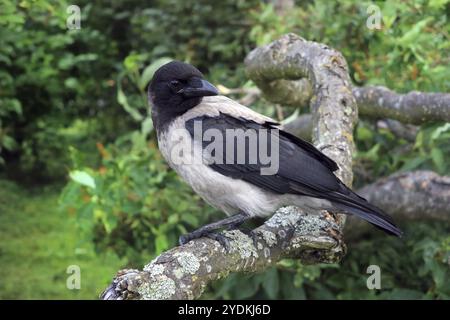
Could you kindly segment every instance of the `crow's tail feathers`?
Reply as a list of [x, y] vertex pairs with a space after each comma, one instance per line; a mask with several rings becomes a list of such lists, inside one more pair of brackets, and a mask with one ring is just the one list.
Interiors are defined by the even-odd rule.
[[389, 234], [401, 237], [403, 233], [395, 224], [392, 218], [387, 214], [377, 207], [369, 203], [363, 198], [359, 196], [346, 187], [345, 193], [341, 199], [341, 197], [333, 199], [333, 203], [335, 207], [342, 210], [346, 213], [354, 215], [359, 217], [367, 221], [382, 230]]
[[379, 213], [372, 210], [363, 209], [356, 207], [345, 205], [338, 203], [334, 203], [335, 207], [344, 211], [349, 214], [357, 216], [365, 220], [389, 234], [401, 237], [403, 233], [395, 224], [387, 219], [385, 215], [380, 215]]

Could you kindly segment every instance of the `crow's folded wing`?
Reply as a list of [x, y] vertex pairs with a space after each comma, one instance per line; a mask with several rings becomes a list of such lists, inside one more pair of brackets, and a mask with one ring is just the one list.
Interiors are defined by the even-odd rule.
[[[332, 172], [338, 168], [335, 162], [323, 154], [312, 145], [290, 134], [275, 127], [276, 123], [266, 122], [261, 124], [253, 121], [235, 117], [222, 113], [217, 117], [204, 116], [193, 118], [186, 122], [186, 128], [194, 139], [194, 122], [201, 122], [202, 134], [210, 129], [218, 130], [223, 138], [223, 147], [214, 149], [214, 158], [222, 160], [209, 164], [212, 169], [224, 175], [243, 180], [276, 193], [290, 193], [315, 196], [326, 193], [340, 190], [341, 183]], [[246, 158], [244, 163], [237, 163], [238, 147], [235, 141], [227, 141], [227, 130], [242, 130], [246, 132], [252, 131], [256, 133], [258, 153], [259, 152], [261, 135], [266, 135], [267, 147], [270, 151], [272, 139], [278, 140], [278, 170], [276, 174], [270, 175], [261, 175], [261, 169], [269, 166], [260, 161], [259, 156], [255, 164], [250, 161], [250, 148], [247, 143], [245, 151]], [[234, 143], [234, 157], [227, 152], [227, 147], [230, 143]], [[203, 149], [213, 142], [202, 141]], [[276, 156], [271, 158], [276, 160]]]

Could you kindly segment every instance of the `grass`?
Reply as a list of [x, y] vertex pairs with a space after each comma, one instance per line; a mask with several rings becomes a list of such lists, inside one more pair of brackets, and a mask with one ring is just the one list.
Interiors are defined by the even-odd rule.
[[[115, 272], [124, 264], [118, 257], [111, 253], [96, 253], [91, 243], [82, 241], [76, 225], [75, 218], [59, 211], [57, 202], [59, 193], [58, 188], [50, 187], [31, 191], [23, 189], [10, 181], [0, 180], [0, 299], [96, 299], [101, 291], [107, 286]], [[81, 289], [69, 290], [66, 285], [67, 278], [71, 275], [66, 272], [69, 265], [79, 265], [81, 272]]]

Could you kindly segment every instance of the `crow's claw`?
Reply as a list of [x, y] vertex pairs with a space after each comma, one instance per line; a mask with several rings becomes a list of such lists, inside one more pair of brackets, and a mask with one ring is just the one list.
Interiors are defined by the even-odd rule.
[[190, 233], [180, 236], [179, 240], [179, 244], [182, 245], [186, 244], [192, 240], [204, 237], [217, 241], [228, 251], [229, 251], [229, 238], [224, 235], [221, 233], [213, 231], [201, 232], [197, 232], [195, 231]]
[[204, 236], [213, 240], [217, 241], [223, 246], [228, 253], [230, 248], [229, 238], [224, 235], [221, 233], [210, 232], [210, 233], [205, 234]]

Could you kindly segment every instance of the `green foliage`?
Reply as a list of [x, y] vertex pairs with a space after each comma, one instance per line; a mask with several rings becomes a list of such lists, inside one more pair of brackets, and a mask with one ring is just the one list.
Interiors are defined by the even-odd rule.
[[4, 99], [0, 101], [0, 160], [0, 165], [4, 165], [4, 160], [1, 156], [1, 152], [2, 148], [4, 148], [9, 151], [13, 151], [17, 149], [17, 142], [12, 136], [8, 134], [10, 128], [6, 127], [2, 127], [2, 122], [7, 118], [11, 116], [22, 116], [22, 108], [20, 102], [16, 99]]
[[[68, 1], [38, 1], [2, 2], [0, 12], [0, 82], [2, 88], [0, 95], [0, 105], [2, 109], [0, 116], [0, 136], [4, 137], [5, 132], [16, 141], [11, 148], [12, 140], [7, 138], [5, 149], [2, 155], [6, 163], [8, 172], [15, 177], [34, 176], [34, 178], [56, 179], [64, 177], [68, 163], [67, 144], [74, 144], [88, 152], [92, 150], [85, 139], [67, 140], [65, 136], [60, 134], [63, 130], [75, 127], [77, 120], [90, 121], [95, 129], [95, 133], [89, 135], [90, 144], [94, 146], [96, 138], [111, 139], [114, 133], [121, 132], [129, 126], [123, 121], [119, 121], [121, 108], [113, 108], [118, 104], [113, 93], [115, 82], [111, 77], [116, 73], [117, 63], [117, 41], [111, 31], [84, 25], [82, 31], [67, 30], [66, 24]], [[2, 108], [22, 110], [20, 118], [11, 112], [5, 114]], [[90, 7], [86, 5], [83, 18], [89, 21]], [[61, 161], [48, 162], [50, 157]], [[82, 136], [85, 132], [79, 132], [77, 136]]]
[[242, 63], [242, 59], [252, 44], [248, 38], [248, 33], [251, 26], [247, 15], [258, 6], [258, 1], [227, 0], [213, 3], [206, 0], [196, 1], [190, 0], [181, 2], [176, 0], [166, 0], [164, 1], [156, 1], [155, 5], [133, 13], [131, 20], [132, 31], [131, 38], [139, 39], [140, 43], [136, 45], [137, 39], [131, 42], [140, 48], [149, 48], [148, 53], [154, 57], [168, 56], [187, 61], [197, 66], [202, 70], [209, 70], [213, 65], [220, 64], [229, 68], [233, 69]]
[[355, 135], [359, 151], [356, 157], [358, 172], [364, 172], [358, 177], [360, 178], [359, 185], [363, 182], [371, 182], [371, 177], [385, 176], [400, 170], [407, 171], [421, 169], [430, 169], [444, 175], [450, 173], [450, 168], [445, 160], [446, 158], [450, 157], [450, 146], [448, 142], [450, 138], [450, 123], [432, 124], [423, 125], [421, 130], [418, 132], [415, 143], [410, 143], [402, 139], [399, 139], [386, 129], [378, 129], [376, 125], [365, 122], [361, 122], [358, 126]]
[[[129, 266], [138, 267], [162, 251], [175, 245], [179, 235], [222, 216], [199, 199], [166, 165], [157, 149], [146, 94], [146, 87], [155, 70], [170, 58], [189, 62], [199, 67], [212, 82], [230, 87], [246, 87], [254, 85], [245, 77], [243, 62], [245, 55], [255, 46], [265, 44], [288, 32], [295, 32], [307, 39], [325, 43], [341, 51], [347, 59], [352, 79], [357, 85], [380, 84], [400, 92], [413, 90], [446, 92], [450, 86], [448, 0], [384, 2], [380, 1], [297, 1], [295, 7], [283, 13], [276, 12], [272, 4], [254, 0], [196, 1], [156, 0], [151, 4], [138, 0], [120, 0], [109, 3], [78, 1], [82, 13], [81, 30], [66, 30], [68, 0], [1, 1], [0, 9], [0, 166], [7, 176], [40, 185], [43, 181], [69, 179], [59, 199], [61, 212], [55, 212], [55, 195], [45, 191], [41, 197], [12, 185], [0, 183], [0, 222], [2, 279], [9, 279], [0, 284], [0, 296], [5, 298], [74, 297], [94, 297], [119, 267]], [[301, 299], [398, 298], [449, 299], [449, 280], [448, 267], [450, 245], [448, 225], [417, 223], [404, 226], [408, 234], [404, 242], [378, 234], [349, 245], [349, 252], [341, 265], [305, 266], [288, 259], [260, 275], [233, 275], [209, 288], [206, 297], [230, 299], [264, 298]], [[399, 170], [430, 169], [449, 175], [450, 129], [448, 122], [423, 125], [413, 143], [403, 140], [367, 121], [360, 121], [354, 136], [359, 151], [355, 159], [356, 187]], [[64, 286], [64, 271], [69, 260], [82, 264], [91, 285], [79, 293], [69, 292]], [[382, 272], [382, 291], [371, 291], [366, 288], [366, 267], [371, 264], [380, 265]], [[380, 7], [383, 18], [381, 31], [366, 28], [367, 8], [372, 2]], [[274, 107], [260, 100], [253, 108], [273, 116]], [[22, 278], [27, 279], [26, 291], [17, 290]], [[35, 268], [23, 264], [28, 258]], [[38, 289], [32, 285], [37, 276]], [[18, 222], [16, 213], [23, 213]], [[22, 234], [32, 234], [29, 240]]]
[[[318, 1], [299, 2], [296, 7], [281, 14], [277, 13], [272, 4], [261, 4], [259, 10], [253, 12], [252, 17], [255, 22], [249, 36], [259, 45], [267, 44], [287, 32], [297, 33], [309, 40], [325, 43], [341, 51], [349, 64], [350, 74], [357, 85], [384, 85], [399, 92], [415, 90], [438, 92], [446, 92], [450, 86], [450, 58], [448, 54], [450, 46], [448, 14], [449, 1], [414, 1], [406, 2], [356, 1], [350, 0], [335, 2], [316, 0]], [[413, 145], [392, 135], [388, 130], [378, 130], [374, 124], [361, 120], [355, 134], [358, 149], [356, 185], [371, 182], [380, 176], [385, 176], [398, 170], [431, 169], [443, 174], [448, 174], [450, 169], [445, 160], [450, 157], [448, 141], [448, 124], [438, 124], [424, 125], [418, 134], [416, 143]], [[382, 30], [371, 30], [365, 26], [369, 14], [367, 9], [372, 3], [380, 7], [382, 18]]]
[[148, 142], [144, 134], [137, 131], [122, 137], [106, 149], [102, 144], [97, 145], [103, 161], [98, 169], [86, 168], [80, 160], [76, 150], [73, 150], [74, 168], [70, 173], [71, 182], [64, 189], [60, 201], [64, 211], [75, 212], [80, 227], [96, 244], [98, 250], [112, 249], [118, 254], [129, 259], [132, 265], [141, 264], [177, 243], [179, 235], [207, 221], [212, 211], [209, 207], [201, 204], [198, 197], [194, 195], [187, 185], [180, 181], [174, 171], [169, 171], [153, 142]]

